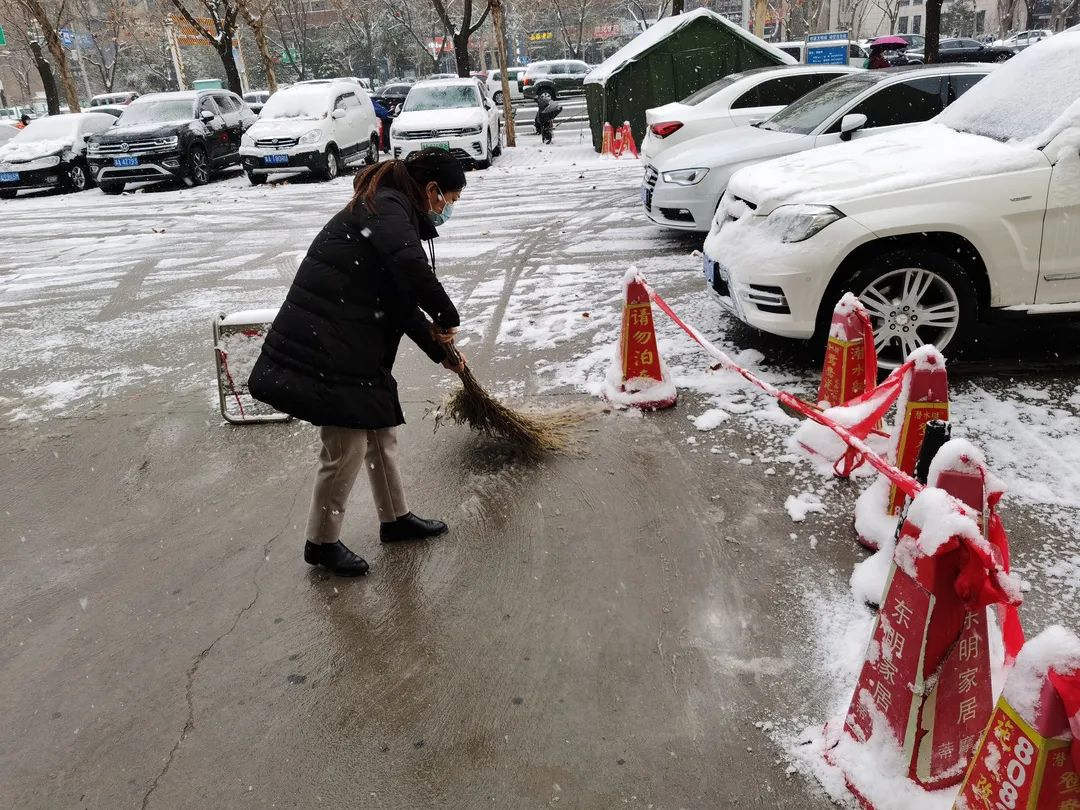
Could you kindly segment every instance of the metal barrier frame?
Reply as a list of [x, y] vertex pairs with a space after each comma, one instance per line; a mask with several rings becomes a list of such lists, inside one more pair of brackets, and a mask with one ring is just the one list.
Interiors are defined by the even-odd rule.
[[[220, 313], [212, 322], [213, 348], [219, 400], [219, 406], [222, 418], [229, 423], [234, 425], [285, 422], [292, 420], [293, 416], [276, 412], [251, 416], [245, 415], [237, 416], [229, 413], [227, 403], [229, 397], [237, 398], [241, 395], [248, 393], [245, 386], [241, 389], [229, 385], [230, 375], [222, 356], [225, 352], [221, 345], [222, 327], [227, 318], [244, 313], [237, 313], [233, 316], [228, 316], [224, 313]], [[228, 328], [256, 326], [269, 328], [271, 320], [260, 320], [227, 324]]]

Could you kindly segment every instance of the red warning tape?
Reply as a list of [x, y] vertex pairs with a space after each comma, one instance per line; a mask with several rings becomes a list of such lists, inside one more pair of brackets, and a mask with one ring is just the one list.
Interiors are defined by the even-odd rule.
[[[866, 444], [865, 438], [897, 397], [905, 375], [913, 366], [911, 360], [894, 370], [882, 384], [849, 402], [848, 406], [867, 402], [876, 396], [883, 397], [869, 415], [851, 428], [840, 424], [803, 400], [779, 389], [740, 366], [693, 327], [685, 323], [656, 291], [646, 284], [651, 300], [681, 329], [723, 367], [738, 374], [788, 407], [809, 419], [830, 429], [840, 437], [856, 455], [868, 463], [911, 498], [924, 489], [924, 485], [895, 467]], [[1002, 558], [1000, 563], [970, 543], [965, 543], [971, 556], [970, 564], [955, 584], [958, 594], [975, 606], [995, 603], [1004, 604], [1003, 638], [1007, 665], [1013, 662], [1025, 640], [1016, 607], [998, 581], [997, 573], [1009, 573], [1008, 542], [1003, 526], [995, 510], [997, 497], [989, 505], [990, 511], [987, 542], [998, 549]], [[953, 507], [973, 519], [978, 518], [971, 508], [957, 498], [951, 498]]]

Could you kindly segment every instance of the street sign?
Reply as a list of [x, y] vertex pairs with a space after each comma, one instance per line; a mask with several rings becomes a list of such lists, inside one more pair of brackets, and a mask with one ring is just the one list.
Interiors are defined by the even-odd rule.
[[62, 46], [66, 48], [70, 48], [74, 47], [75, 41], [75, 36], [73, 31], [66, 28], [59, 29], [59, 33]]
[[0, 47], [6, 46], [6, 40], [3, 27], [0, 25]]
[[847, 65], [850, 45], [848, 31], [813, 34], [808, 35], [806, 39], [806, 64], [825, 65]]

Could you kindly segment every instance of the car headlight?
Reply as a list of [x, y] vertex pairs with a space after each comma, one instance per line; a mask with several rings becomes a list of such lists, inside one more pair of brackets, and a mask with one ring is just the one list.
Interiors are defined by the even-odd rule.
[[471, 135], [480, 134], [483, 129], [483, 125], [477, 125], [473, 127], [462, 128], [462, 134], [467, 135]]
[[179, 140], [178, 136], [172, 136], [170, 137], [166, 137], [155, 139], [154, 144], [157, 147], [167, 148], [170, 147], [177, 147]]
[[308, 132], [298, 139], [298, 144], [310, 144], [318, 142], [321, 138], [322, 134], [320, 129], [315, 129]]
[[663, 181], [667, 183], [684, 186], [691, 186], [700, 182], [709, 172], [709, 168], [692, 168], [662, 173]]
[[801, 242], [810, 238], [834, 222], [844, 217], [842, 213], [830, 206], [817, 205], [793, 204], [778, 207], [768, 217], [769, 224], [778, 231], [781, 241], [785, 243]]

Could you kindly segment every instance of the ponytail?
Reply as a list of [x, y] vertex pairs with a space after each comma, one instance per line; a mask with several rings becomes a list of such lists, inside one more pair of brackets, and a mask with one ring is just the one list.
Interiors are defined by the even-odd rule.
[[414, 179], [406, 167], [405, 160], [388, 160], [369, 166], [359, 173], [354, 180], [354, 193], [347, 210], [353, 211], [357, 204], [362, 204], [371, 213], [375, 213], [375, 196], [381, 188], [390, 188], [401, 192], [410, 200], [417, 212], [423, 214], [428, 210], [428, 201], [423, 188]]

